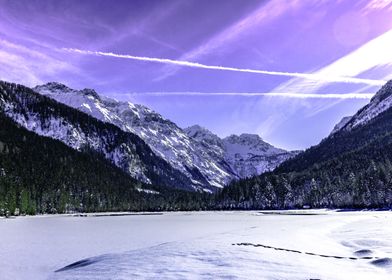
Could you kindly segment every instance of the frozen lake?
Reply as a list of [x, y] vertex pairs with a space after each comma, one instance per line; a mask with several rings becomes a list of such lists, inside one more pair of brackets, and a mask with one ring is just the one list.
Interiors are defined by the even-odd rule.
[[215, 212], [167, 213], [151, 215], [88, 217], [56, 216], [20, 217], [14, 219], [0, 219], [0, 279], [195, 279], [210, 279], [214, 278], [235, 279], [389, 279], [392, 272], [392, 212], [341, 212], [321, 211], [283, 212]]

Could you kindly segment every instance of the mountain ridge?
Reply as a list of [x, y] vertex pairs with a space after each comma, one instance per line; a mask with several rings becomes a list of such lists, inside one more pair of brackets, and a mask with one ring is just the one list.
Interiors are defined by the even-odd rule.
[[[382, 111], [376, 110], [374, 116], [359, 124], [346, 129], [347, 125], [322, 140], [319, 144], [309, 148], [296, 156], [284, 162], [273, 171], [248, 179], [232, 183], [219, 194], [218, 204], [225, 209], [265, 209], [314, 207], [349, 208], [392, 208], [392, 105]], [[369, 104], [360, 109], [353, 119], [369, 109], [378, 108], [377, 105], [390, 98], [392, 93], [391, 81], [386, 86], [382, 87]], [[382, 98], [377, 98], [381, 92]]]
[[340, 127], [338, 126], [336, 130], [334, 128], [333, 134], [340, 130], [351, 130], [356, 127], [367, 123], [374, 118], [384, 111], [389, 109], [392, 105], [392, 80], [390, 80], [378, 90], [376, 94], [372, 97], [369, 103], [360, 109], [357, 113], [350, 117], [346, 117], [344, 123], [340, 123]]
[[90, 149], [94, 150], [135, 178], [144, 182], [186, 189], [190, 188], [191, 182], [182, 174], [174, 169], [166, 162], [154, 154], [148, 145], [135, 134], [123, 131], [113, 124], [102, 122], [85, 113], [65, 105], [45, 96], [39, 94], [29, 88], [19, 85], [0, 81], [0, 107], [5, 114], [23, 127], [40, 135], [50, 137], [58, 140], [77, 150]]
[[154, 185], [141, 183], [94, 151], [84, 152], [75, 150], [58, 140], [39, 135], [26, 129], [8, 117], [0, 109], [0, 216], [7, 216], [17, 214], [45, 214], [84, 212], [119, 211], [167, 211], [179, 209], [184, 210], [199, 210], [206, 206], [207, 199], [199, 193], [185, 191]]
[[[155, 153], [189, 178], [195, 186], [205, 189], [206, 185], [221, 188], [234, 179], [251, 176], [274, 168], [287, 158], [294, 155], [287, 151], [284, 157], [284, 150], [277, 150], [273, 153], [280, 153], [279, 157], [270, 157], [266, 155], [258, 161], [272, 161], [261, 165], [254, 160], [247, 162], [247, 166], [241, 169], [237, 165], [241, 165], [240, 160], [225, 157], [222, 139], [206, 129], [199, 127], [193, 127], [199, 135], [192, 135], [189, 128], [182, 129], [173, 122], [167, 119], [145, 106], [116, 100], [98, 95], [87, 95], [81, 90], [75, 90], [59, 83], [49, 83], [33, 88], [39, 93], [55, 99], [60, 102], [84, 112], [100, 120], [114, 124], [122, 129], [136, 134], [144, 140]], [[259, 164], [258, 168], [254, 168], [253, 164]], [[232, 159], [232, 165], [227, 161]], [[204, 140], [199, 136], [203, 134]], [[264, 151], [260, 150], [258, 156]], [[264, 146], [264, 142], [258, 142]]]

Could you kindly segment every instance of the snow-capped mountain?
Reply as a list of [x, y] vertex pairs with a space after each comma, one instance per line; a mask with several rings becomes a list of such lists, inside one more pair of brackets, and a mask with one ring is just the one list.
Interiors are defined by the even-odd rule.
[[383, 86], [381, 88], [371, 100], [369, 104], [360, 109], [354, 116], [345, 118], [337, 125], [335, 127], [332, 133], [342, 130], [350, 131], [354, 128], [365, 124], [380, 114], [388, 109], [392, 106], [392, 80], [389, 81]]
[[227, 169], [210, 156], [206, 149], [191, 138], [180, 128], [174, 123], [164, 118], [159, 114], [144, 106], [130, 103], [131, 102], [121, 102], [108, 98], [97, 95], [95, 91], [90, 89], [76, 90], [70, 88], [62, 84], [56, 83], [50, 83], [33, 88], [35, 91], [52, 98], [60, 102], [84, 112], [98, 119], [115, 125], [125, 131], [134, 133], [144, 140], [152, 149], [154, 153], [166, 161], [174, 168], [181, 172], [191, 179], [194, 188], [208, 190], [212, 188], [220, 188], [232, 180], [232, 175]]
[[242, 178], [258, 175], [266, 171], [271, 171], [281, 163], [297, 154], [297, 152], [289, 152], [275, 147], [263, 141], [259, 135], [253, 134], [241, 134], [240, 136], [232, 135], [223, 139], [225, 152], [225, 158], [233, 170]]
[[257, 134], [250, 134], [232, 135], [222, 139], [206, 129], [197, 125], [185, 129], [189, 136], [203, 144], [215, 157], [219, 157], [221, 162], [226, 162], [229, 166], [230, 170], [239, 178], [245, 178], [260, 174], [266, 171], [272, 170], [281, 163], [291, 157], [297, 154], [297, 152], [289, 152], [275, 147], [267, 143]]
[[[182, 129], [188, 136], [202, 146], [205, 151], [212, 157], [216, 159], [223, 164], [228, 165], [224, 160], [225, 153], [224, 149], [224, 145], [222, 139], [207, 129], [198, 125], [193, 125], [193, 126]], [[230, 168], [226, 166], [226, 168], [231, 174], [236, 175]]]
[[[29, 88], [19, 85], [0, 81], [0, 111], [20, 125], [37, 134], [59, 140], [75, 150], [90, 152], [94, 151], [135, 178], [143, 182], [186, 189], [191, 189], [192, 181], [155, 154], [145, 142], [133, 133], [123, 131], [116, 126], [98, 120], [80, 111], [60, 103], [52, 99], [39, 94]], [[95, 94], [90, 91], [81, 91], [88, 99]]]
[[294, 154], [275, 148], [261, 140], [257, 141], [244, 141], [245, 136], [240, 136], [240, 143], [235, 143], [234, 139], [221, 139], [206, 129], [196, 126], [191, 127], [183, 130], [174, 123], [164, 118], [159, 114], [144, 106], [127, 102], [122, 102], [98, 95], [93, 89], [75, 90], [59, 83], [47, 83], [47, 84], [35, 87], [34, 90], [53, 99], [84, 112], [98, 119], [115, 125], [125, 131], [134, 133], [144, 140], [158, 156], [165, 160], [174, 168], [178, 170], [191, 179], [194, 188], [208, 190], [212, 188], [221, 188], [232, 180], [257, 174], [272, 169], [286, 159]]

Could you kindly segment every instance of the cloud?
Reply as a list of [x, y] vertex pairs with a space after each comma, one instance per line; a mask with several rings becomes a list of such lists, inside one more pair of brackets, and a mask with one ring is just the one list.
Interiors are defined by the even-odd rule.
[[145, 92], [141, 93], [131, 93], [127, 95], [133, 96], [138, 95], [161, 96], [230, 96], [253, 97], [257, 96], [274, 97], [294, 98], [303, 99], [307, 99], [311, 98], [320, 99], [369, 99], [373, 97], [375, 93], [357, 93], [327, 94], [323, 94], [299, 93], [295, 93], [289, 92], [285, 93], [279, 92], [257, 93], [253, 92], [249, 93], [241, 92], [205, 92]]
[[[296, 99], [296, 103], [291, 100], [286, 102], [285, 114], [278, 112], [276, 117], [268, 120], [267, 125], [260, 126], [262, 129], [257, 131], [266, 135], [271, 135], [277, 130], [282, 129], [281, 125], [291, 118], [299, 111], [301, 107], [309, 106], [309, 113], [303, 113], [303, 118], [309, 118], [328, 110], [346, 100], [355, 99], [359, 102], [362, 98], [370, 98], [375, 94], [367, 93], [362, 96], [363, 92], [375, 92], [379, 86], [365, 85], [367, 84], [357, 85], [355, 89], [350, 85], [350, 94], [343, 97], [346, 94], [336, 93], [343, 90], [347, 91], [347, 85], [333, 84], [327, 81], [319, 80], [313, 80], [296, 77], [275, 87], [271, 92], [277, 93], [281, 93], [286, 96], [293, 96], [299, 93], [304, 97], [313, 98], [312, 96], [318, 96], [321, 98], [328, 98], [328, 94], [324, 94], [325, 90], [336, 92], [332, 96], [336, 97], [333, 101], [322, 102], [317, 105], [315, 101], [306, 98]], [[392, 43], [392, 29], [364, 44], [346, 55], [323, 67], [311, 73], [316, 75], [327, 76], [333, 75], [340, 76], [348, 76], [357, 77], [361, 75], [372, 75], [382, 79], [387, 80], [391, 78], [392, 54], [390, 47]], [[262, 110], [265, 106], [265, 102], [260, 101], [254, 103], [252, 111]], [[351, 112], [355, 112], [355, 107], [353, 107]], [[275, 102], [270, 102], [271, 107]]]
[[392, 10], [392, 0], [370, 0], [364, 8], [365, 11], [378, 10], [383, 10], [385, 9]]
[[[328, 76], [332, 75], [341, 76], [347, 76], [354, 77], [378, 67], [392, 65], [392, 52], [389, 50], [392, 43], [392, 30], [390, 30], [363, 45], [357, 49], [342, 57], [330, 64], [310, 74]], [[329, 81], [318, 80], [318, 81], [299, 78], [294, 78], [276, 87], [271, 91], [278, 92], [284, 92], [291, 91], [295, 92], [314, 93], [322, 87], [327, 85]], [[382, 76], [382, 80], [386, 80], [391, 76], [389, 72]]]
[[0, 39], [0, 79], [20, 83], [31, 86], [41, 83], [45, 80], [45, 77], [55, 76], [62, 71], [69, 71], [76, 72], [79, 70], [66, 62], [60, 60], [48, 55], [24, 46], [12, 43], [8, 41]]
[[[182, 55], [178, 60], [194, 60], [219, 50], [220, 52], [228, 46], [232, 45], [233, 42], [238, 42], [242, 37], [259, 28], [264, 26], [267, 23], [273, 21], [291, 11], [299, 10], [302, 6], [307, 6], [307, 9], [312, 9], [314, 5], [321, 5], [325, 0], [290, 1], [284, 0], [275, 0], [273, 1], [263, 1], [259, 7], [253, 11], [216, 34], [195, 48]], [[155, 79], [155, 81], [160, 81], [176, 73], [179, 67], [173, 67], [173, 65], [168, 65], [163, 70], [163, 74]]]
[[[358, 76], [366, 73], [368, 74], [377, 73], [377, 76], [383, 80], [387, 80], [391, 78], [390, 70], [392, 65], [392, 52], [389, 50], [392, 43], [392, 29], [366, 43], [344, 56], [310, 74], [325, 76], [335, 75], [340, 76]], [[336, 92], [345, 88], [340, 85], [331, 85], [329, 81], [302, 79], [296, 77], [281, 84], [270, 91], [277, 92], [295, 93], [299, 92], [305, 94], [319, 94], [328, 87], [328, 91], [332, 90]], [[377, 86], [367, 84], [363, 84], [358, 87], [349, 91], [355, 96], [361, 92], [366, 91], [376, 91]], [[319, 113], [331, 108], [332, 104], [328, 103], [315, 111], [312, 115]], [[335, 105], [344, 100], [342, 98], [335, 103]]]
[[181, 66], [186, 67], [207, 69], [212, 70], [227, 71], [251, 73], [256, 74], [280, 76], [294, 77], [315, 80], [319, 81], [336, 82], [360, 84], [377, 85], [377, 86], [382, 85], [386, 83], [386, 81], [382, 80], [365, 79], [359, 78], [355, 78], [347, 76], [338, 76], [318, 74], [314, 74], [290, 72], [271, 71], [263, 70], [252, 69], [231, 67], [212, 65], [203, 64], [195, 62], [186, 61], [182, 60], [176, 60], [164, 58], [159, 58], [138, 56], [119, 54], [117, 54], [110, 52], [93, 51], [76, 49], [68, 48], [64, 48], [61, 50], [68, 52], [76, 53], [86, 55], [93, 55], [98, 56], [111, 57], [141, 61], [159, 63]]

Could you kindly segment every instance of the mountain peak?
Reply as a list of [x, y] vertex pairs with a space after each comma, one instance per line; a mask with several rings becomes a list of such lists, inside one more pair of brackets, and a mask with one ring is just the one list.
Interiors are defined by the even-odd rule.
[[[233, 134], [223, 139], [226, 147], [238, 147], [233, 150], [241, 149], [243, 153], [246, 151], [246, 153], [256, 153], [269, 151], [280, 152], [287, 152], [277, 148], [264, 141], [258, 134], [243, 133], [239, 135]], [[232, 148], [229, 149], [232, 150]]]
[[222, 140], [215, 134], [206, 128], [199, 125], [194, 125], [183, 129], [186, 134], [190, 137], [200, 142], [205, 142], [211, 144], [217, 145], [218, 146], [222, 146]]
[[262, 137], [260, 135], [256, 134], [247, 133], [243, 133], [241, 134], [240, 134], [239, 138], [242, 139], [248, 139], [260, 141], [263, 141]]
[[32, 89], [37, 90], [49, 90], [59, 92], [59, 91], [64, 92], [69, 92], [73, 90], [64, 84], [57, 82], [48, 82], [48, 83], [40, 85], [38, 85]]
[[213, 133], [204, 127], [201, 126], [197, 124], [193, 125], [184, 129], [188, 135], [192, 137], [196, 137], [196, 135], [200, 133], [203, 134], [213, 134]]
[[388, 97], [392, 95], [392, 80], [389, 80], [386, 84], [381, 87], [381, 88], [374, 96], [371, 100], [370, 102], [372, 103], [376, 102], [378, 103], [384, 100]]
[[207, 130], [207, 129], [197, 124], [190, 126], [184, 129], [200, 130]]
[[91, 96], [95, 98], [96, 99], [100, 99], [100, 97], [97, 92], [93, 89], [85, 88], [85, 89], [78, 91], [82, 94], [87, 96]]
[[339, 123], [336, 124], [330, 134], [331, 135], [339, 131], [351, 120], [352, 116], [346, 116], [342, 118], [339, 122]]
[[33, 88], [36, 91], [45, 94], [49, 94], [47, 93], [54, 94], [70, 94], [68, 93], [80, 94], [86, 96], [91, 96], [95, 99], [100, 99], [100, 97], [97, 92], [93, 89], [85, 88], [81, 90], [76, 90], [71, 88], [64, 84], [57, 82], [48, 82], [48, 83], [41, 85], [39, 85]]
[[346, 123], [337, 130], [334, 129], [333, 133], [342, 130], [350, 130], [358, 126], [363, 125], [367, 123], [383, 112], [391, 108], [392, 106], [392, 79], [385, 84], [385, 85], [381, 87], [367, 105], [360, 109], [353, 117], [346, 121]]
[[239, 135], [233, 134], [223, 139], [231, 143], [254, 143], [254, 144], [263, 142], [264, 143], [265, 143], [260, 135], [257, 134], [243, 133]]

